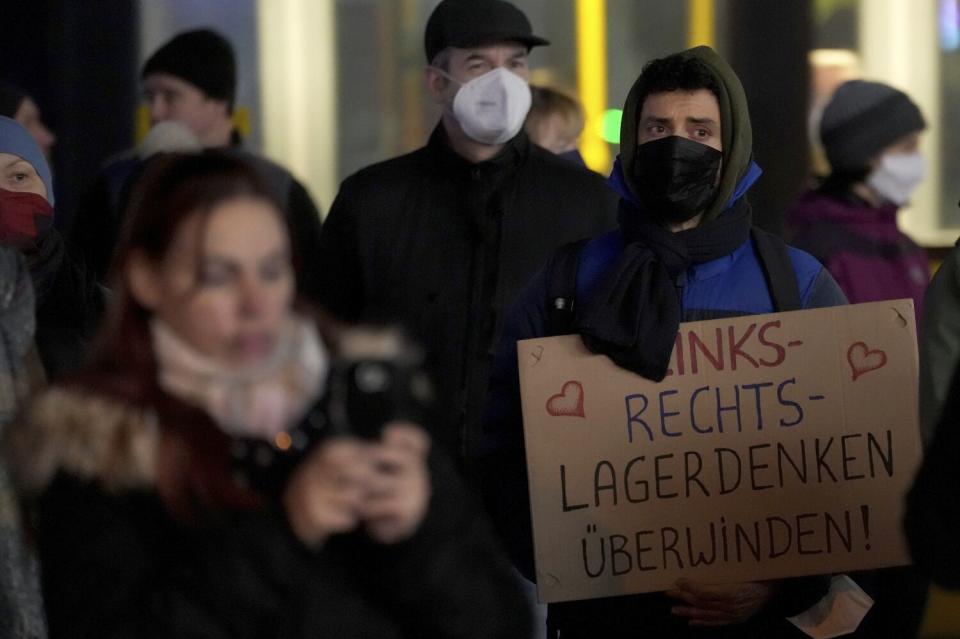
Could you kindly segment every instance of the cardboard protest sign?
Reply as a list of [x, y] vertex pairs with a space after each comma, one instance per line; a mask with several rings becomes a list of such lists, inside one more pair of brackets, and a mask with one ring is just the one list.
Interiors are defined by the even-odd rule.
[[524, 340], [518, 346], [539, 597], [548, 602], [666, 590], [681, 576], [713, 583], [759, 580], [898, 565], [909, 562], [900, 524], [903, 498], [921, 458], [917, 408], [917, 353], [914, 309], [908, 300], [681, 324], [667, 379], [657, 384], [615, 366], [608, 358], [588, 352], [578, 336]]

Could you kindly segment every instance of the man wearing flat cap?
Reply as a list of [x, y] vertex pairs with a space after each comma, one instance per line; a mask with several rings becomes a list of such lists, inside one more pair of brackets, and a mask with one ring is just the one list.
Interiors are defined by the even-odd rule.
[[557, 246], [613, 227], [617, 199], [598, 175], [558, 158], [531, 143], [522, 128], [530, 103], [528, 53], [532, 47], [549, 44], [535, 35], [525, 14], [504, 0], [442, 0], [428, 19], [425, 36], [427, 90], [443, 113], [426, 146], [407, 155], [368, 167], [345, 180], [323, 227], [320, 256], [323, 266], [318, 297], [328, 310], [347, 321], [399, 322], [426, 347], [428, 363], [439, 390], [440, 412], [434, 438], [469, 462], [477, 454], [478, 428], [493, 352], [504, 314], [520, 290]]

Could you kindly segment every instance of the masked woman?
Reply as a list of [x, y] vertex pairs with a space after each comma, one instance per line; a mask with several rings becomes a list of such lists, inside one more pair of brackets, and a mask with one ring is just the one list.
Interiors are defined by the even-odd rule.
[[16, 248], [25, 256], [35, 294], [36, 310], [36, 344], [46, 374], [52, 381], [78, 369], [88, 354], [92, 339], [102, 318], [105, 296], [82, 261], [70, 251], [54, 224], [55, 200], [51, 171], [38, 144], [26, 129], [14, 120], [0, 116], [0, 243]]
[[114, 306], [92, 363], [73, 380], [41, 395], [8, 438], [12, 473], [36, 523], [51, 637], [512, 637], [524, 632], [524, 603], [484, 527], [420, 429], [408, 423], [388, 423], [379, 438], [330, 437], [313, 447], [275, 489], [255, 490], [238, 480], [232, 452], [255, 441], [276, 452], [302, 445], [303, 419], [322, 432], [324, 421], [313, 408], [328, 370], [327, 353], [312, 321], [293, 310], [295, 286], [289, 239], [280, 211], [255, 173], [241, 161], [210, 151], [199, 155], [172, 155], [154, 162], [132, 200], [130, 221], [117, 263]]
[[828, 269], [851, 303], [858, 303], [912, 297], [919, 316], [925, 290], [929, 281], [929, 265], [924, 251], [897, 228], [897, 213], [909, 200], [924, 178], [924, 160], [919, 150], [920, 136], [926, 125], [920, 110], [905, 93], [882, 83], [852, 80], [839, 87], [824, 110], [820, 125], [820, 138], [832, 171], [817, 188], [805, 194], [786, 211], [787, 237], [793, 245], [812, 254]]

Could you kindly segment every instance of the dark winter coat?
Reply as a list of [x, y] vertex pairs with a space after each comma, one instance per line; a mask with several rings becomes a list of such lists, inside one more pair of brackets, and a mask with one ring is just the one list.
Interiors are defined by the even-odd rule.
[[920, 407], [921, 429], [924, 445], [929, 445], [941, 416], [941, 412], [949, 394], [954, 373], [960, 360], [960, 248], [954, 247], [947, 255], [931, 280], [924, 297], [925, 314], [919, 328], [920, 338]]
[[599, 176], [536, 147], [521, 131], [495, 159], [473, 165], [450, 148], [444, 129], [439, 124], [426, 147], [404, 156], [366, 168], [345, 181], [323, 227], [320, 248], [319, 300], [333, 314], [350, 321], [398, 322], [426, 347], [428, 368], [435, 378], [443, 405], [441, 423], [452, 427], [434, 436], [453, 450], [471, 457], [479, 437], [478, 425], [496, 341], [506, 310], [524, 285], [557, 246], [613, 228], [617, 200]]
[[[104, 317], [108, 295], [106, 289], [98, 283], [94, 274], [81, 258], [68, 247], [62, 245], [54, 264], [48, 264], [49, 274], [48, 286], [37, 285], [38, 276], [33, 273], [36, 293], [36, 340], [37, 348], [47, 379], [55, 382], [76, 371], [84, 364]], [[50, 240], [63, 244], [62, 240], [57, 237]], [[50, 234], [58, 234], [57, 229], [51, 229]]]
[[954, 374], [932, 442], [925, 452], [925, 458], [907, 497], [905, 528], [915, 566], [939, 586], [953, 590], [960, 590], [960, 468], [960, 375]]
[[[508, 565], [497, 552], [486, 526], [439, 455], [431, 458], [432, 493], [429, 514], [413, 537], [390, 547], [376, 544], [360, 533], [334, 536], [317, 551], [309, 550], [294, 537], [278, 504], [257, 509], [202, 508], [190, 525], [172, 516], [158, 494], [157, 471], [161, 429], [153, 412], [75, 390], [53, 389], [40, 397], [9, 437], [11, 469], [21, 493], [29, 496], [36, 524], [50, 634], [54, 638], [295, 638], [514, 638], [528, 633], [526, 604]], [[191, 428], [213, 428], [211, 423], [190, 424]]]

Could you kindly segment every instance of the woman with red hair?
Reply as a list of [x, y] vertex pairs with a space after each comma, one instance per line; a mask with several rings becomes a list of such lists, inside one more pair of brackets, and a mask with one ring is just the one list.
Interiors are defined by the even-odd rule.
[[[329, 368], [326, 349], [313, 321], [295, 310], [289, 236], [279, 209], [255, 173], [240, 160], [213, 152], [162, 157], [149, 168], [131, 202], [130, 222], [116, 262], [112, 313], [92, 362], [84, 372], [39, 396], [7, 438], [11, 472], [36, 524], [51, 637], [513, 637], [523, 633], [524, 605], [509, 569], [423, 430], [410, 423], [390, 422], [376, 438], [322, 437], [312, 449], [304, 444], [304, 422], [323, 432], [324, 419], [315, 406]], [[283, 479], [266, 488], [237, 478], [236, 450], [258, 445], [269, 454], [302, 447], [302, 458]]]

